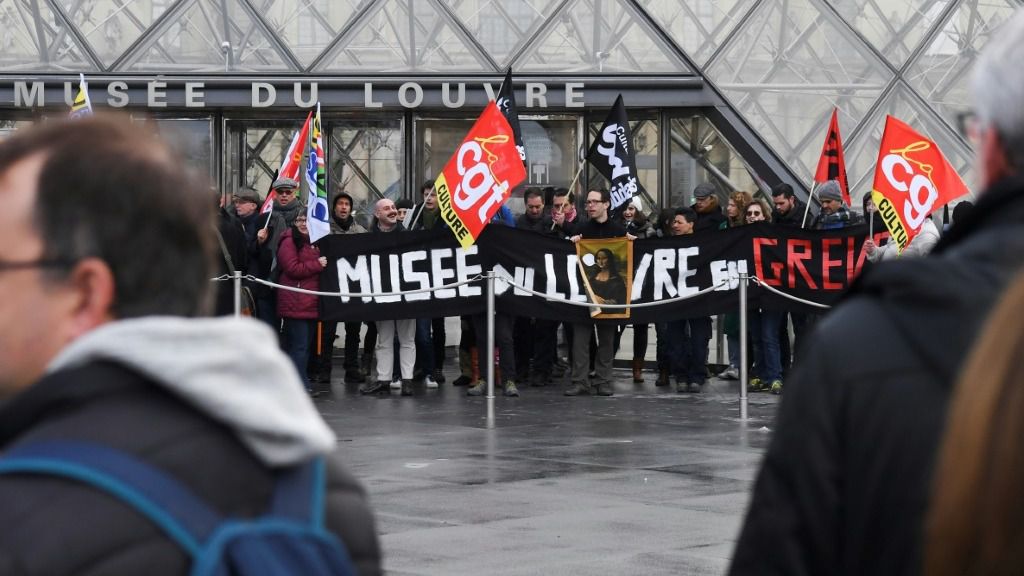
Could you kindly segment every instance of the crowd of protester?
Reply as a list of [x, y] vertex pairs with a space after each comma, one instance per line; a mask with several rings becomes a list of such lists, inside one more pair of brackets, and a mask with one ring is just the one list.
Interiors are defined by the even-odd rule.
[[[700, 393], [710, 375], [708, 356], [715, 323], [712, 317], [685, 318], [650, 324], [567, 323], [498, 313], [495, 318], [495, 352], [481, 355], [486, 345], [486, 318], [482, 315], [462, 317], [458, 355], [459, 376], [451, 384], [465, 387], [470, 397], [484, 394], [486, 361], [495, 361], [498, 387], [505, 396], [519, 396], [521, 386], [554, 386], [556, 378], [569, 377], [565, 395], [613, 395], [610, 370], [627, 327], [632, 333], [631, 375], [634, 383], [643, 384], [650, 331], [653, 327], [657, 341], [653, 364], [655, 386], [672, 388], [676, 393]], [[829, 230], [853, 226], [874, 219], [874, 236], [864, 244], [871, 262], [896, 257], [869, 194], [865, 194], [862, 214], [844, 204], [838, 183], [830, 180], [814, 190], [822, 208], [817, 215], [809, 212], [788, 184], [779, 184], [768, 192], [723, 191], [713, 182], [700, 183], [692, 190], [692, 203], [681, 207], [644, 210], [639, 199], [612, 211], [607, 190], [591, 190], [581, 199], [585, 210], [578, 213], [575, 196], [566, 188], [526, 188], [522, 194], [524, 213], [516, 215], [505, 205], [494, 216], [490, 225], [503, 225], [562, 239], [626, 237], [633, 239], [703, 234], [763, 221], [776, 226]], [[343, 323], [344, 379], [365, 394], [384, 394], [394, 390], [412, 396], [418, 388], [433, 389], [446, 382], [447, 345], [446, 317], [392, 321]], [[325, 260], [308, 240], [304, 212], [296, 198], [298, 182], [283, 177], [273, 184], [276, 198], [272, 214], [258, 214], [259, 195], [247, 188], [233, 196], [234, 211], [221, 209], [222, 225], [237, 217], [245, 254], [241, 259], [248, 274], [285, 285], [316, 290]], [[784, 308], [751, 309], [745, 336], [740, 334], [738, 312], [718, 315], [718, 330], [725, 336], [728, 362], [716, 375], [724, 379], [739, 379], [741, 337], [749, 340], [749, 390], [779, 394], [800, 343], [818, 315]], [[340, 325], [317, 318], [317, 297], [253, 285], [257, 316], [280, 332], [283, 350], [291, 357], [314, 397], [330, 391], [332, 361]], [[374, 205], [369, 231], [357, 222], [352, 196], [342, 190], [333, 195], [331, 234], [387, 233], [445, 227], [431, 180], [420, 185], [418, 202], [381, 200]], [[938, 228], [930, 220], [906, 253], [923, 256], [939, 238]], [[560, 354], [559, 331], [567, 354]]]

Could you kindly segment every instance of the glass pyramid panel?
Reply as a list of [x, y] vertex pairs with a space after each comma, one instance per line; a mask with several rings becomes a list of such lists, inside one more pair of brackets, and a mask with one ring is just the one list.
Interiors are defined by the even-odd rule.
[[817, 163], [833, 108], [840, 108], [841, 130], [857, 125], [892, 79], [892, 72], [840, 22], [831, 14], [809, 0], [768, 0], [763, 3], [710, 66], [709, 75], [733, 105], [805, 182], [809, 182]]
[[739, 0], [688, 0], [680, 2], [669, 2], [662, 0], [641, 0], [640, 3], [665, 32], [697, 63], [701, 65], [705, 64], [718, 47], [755, 3]]
[[520, 0], [516, 2], [509, 2], [501, 0], [443, 0], [500, 67], [505, 68], [512, 57], [532, 35], [533, 32], [543, 25], [557, 6], [558, 0]]
[[91, 2], [68, 3], [67, 16], [86, 40], [105, 66], [109, 66], [145, 32], [166, 10], [174, 0], [95, 0]]
[[[144, 47], [123, 67], [128, 70], [150, 72], [267, 72], [292, 70], [268, 36], [237, 0], [186, 0], [182, 8], [149, 39]], [[226, 5], [226, 13], [221, 9]]]
[[307, 68], [358, 13], [362, 5], [366, 4], [367, 0], [306, 0], [299, 2], [292, 0], [262, 0], [265, 6], [257, 6], [264, 19], [277, 36], [285, 43], [303, 66]]
[[848, 0], [834, 4], [836, 9], [850, 25], [860, 32], [875, 48], [898, 69], [903, 65], [952, 0]]
[[19, 71], [61, 72], [65, 71], [86, 72], [96, 69], [84, 51], [45, 2], [38, 3], [40, 17], [37, 21], [30, 4], [21, 0], [0, 0], [0, 27], [4, 32], [0, 37], [0, 66], [7, 74]]
[[870, 118], [855, 140], [846, 143], [845, 156], [851, 195], [856, 207], [860, 207], [861, 197], [871, 189], [882, 133], [884, 129], [886, 115], [891, 115], [907, 123], [915, 130], [935, 141], [946, 158], [970, 187], [975, 188], [976, 173], [973, 162], [973, 153], [953, 131], [935, 114], [914, 97], [912, 91], [901, 82], [894, 89]]
[[955, 129], [957, 112], [967, 109], [969, 105], [968, 88], [969, 74], [975, 59], [995, 29], [1012, 15], [1014, 7], [1009, 1], [963, 1], [943, 25], [939, 33], [906, 72], [906, 80], [920, 95], [932, 105], [949, 126]]
[[494, 72], [493, 67], [480, 55], [470, 39], [461, 36], [443, 11], [431, 0], [386, 0], [377, 4], [335, 48], [323, 64], [317, 66], [318, 71], [391, 73], [396, 72]]
[[632, 7], [629, 3], [621, 0], [573, 0], [564, 6], [558, 14], [549, 20], [544, 30], [530, 49], [517, 59], [514, 69], [542, 73], [562, 72], [569, 73], [658, 73], [677, 74], [691, 72], [685, 64]]

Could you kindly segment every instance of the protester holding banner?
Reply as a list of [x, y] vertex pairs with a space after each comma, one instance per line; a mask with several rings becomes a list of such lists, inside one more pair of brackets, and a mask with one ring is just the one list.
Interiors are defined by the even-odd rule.
[[[380, 320], [376, 322], [377, 338], [375, 351], [377, 375], [376, 380], [370, 379], [359, 388], [361, 394], [389, 394], [393, 375], [395, 356], [394, 340], [397, 334], [398, 343], [399, 367], [401, 375], [401, 396], [413, 396], [413, 376], [415, 360], [415, 341], [416, 319], [401, 319], [399, 320]], [[371, 227], [371, 234], [390, 234], [405, 230], [397, 220], [397, 209], [393, 201], [385, 198], [377, 201], [374, 213], [374, 221]]]
[[[1019, 9], [996, 29], [976, 60], [969, 91], [978, 123], [971, 135], [976, 143], [978, 178], [984, 188], [972, 213], [942, 237], [928, 256], [878, 263], [863, 275], [807, 342], [800, 368], [787, 380], [787, 394], [780, 408], [731, 566], [732, 575], [763, 574], [919, 574], [922, 570], [923, 523], [931, 486], [942, 485], [950, 478], [934, 475], [939, 440], [947, 421], [947, 405], [959, 374], [978, 376], [976, 367], [965, 373], [964, 359], [993, 305], [1024, 264], [1024, 145], [1024, 67], [1024, 10]], [[876, 180], [894, 177], [888, 208], [878, 204], [883, 215], [926, 217], [942, 207], [944, 195], [961, 189], [941, 152], [920, 135], [904, 132], [905, 136], [880, 146]], [[935, 543], [943, 554], [927, 574], [964, 574], [964, 568], [947, 560], [961, 552], [944, 539]], [[926, 194], [913, 199], [903, 186], [914, 179]], [[995, 517], [979, 509], [952, 508], [967, 517]], [[916, 209], [911, 203], [930, 197], [934, 189], [934, 201]], [[986, 537], [983, 532], [956, 525], [971, 537]], [[971, 573], [989, 573], [988, 566], [971, 565]], [[968, 490], [985, 490], [985, 485], [966, 484]], [[1015, 559], [1020, 547], [1011, 540]], [[967, 431], [950, 431], [962, 439]], [[984, 393], [969, 387], [971, 396]], [[880, 181], [872, 193], [885, 187]]]
[[[479, 369], [485, 370], [483, 362], [491, 362], [497, 364], [500, 372], [500, 384], [504, 397], [519, 397], [517, 382], [517, 365], [513, 333], [515, 319], [512, 315], [495, 311], [493, 323], [495, 350], [489, 350], [487, 346], [487, 313], [471, 315], [470, 322], [476, 346]], [[510, 222], [510, 210], [504, 206], [494, 213], [489, 225], [502, 225], [514, 227]], [[484, 394], [487, 384], [484, 380], [480, 380], [467, 389], [467, 396], [480, 396]]]
[[889, 242], [882, 246], [877, 246], [871, 238], [867, 239], [864, 244], [864, 248], [867, 252], [869, 261], [875, 262], [909, 256], [923, 256], [930, 252], [938, 241], [940, 236], [938, 228], [931, 218], [926, 218], [920, 229], [901, 254], [895, 242]]
[[[642, 371], [644, 366], [648, 342], [649, 324], [634, 324], [632, 328], [633, 332], [633, 355], [631, 366], [633, 382], [637, 384], [643, 383]], [[653, 234], [653, 227], [644, 214], [638, 207], [636, 200], [628, 202], [622, 211], [621, 222], [629, 233], [639, 239], [647, 238]], [[625, 324], [618, 326], [615, 345], [615, 350], [617, 355], [622, 334], [626, 328]]]
[[693, 191], [693, 198], [694, 204], [690, 207], [698, 214], [698, 220], [695, 224], [694, 232], [697, 233], [709, 230], [719, 230], [726, 221], [726, 217], [721, 210], [715, 186], [708, 182], [697, 184]]
[[[749, 391], [771, 391], [776, 394], [780, 394], [783, 386], [782, 356], [780, 344], [780, 329], [786, 315], [785, 311], [775, 307], [764, 306], [749, 312], [748, 330], [753, 342], [754, 372], [748, 383]], [[746, 223], [770, 222], [771, 212], [766, 201], [756, 200], [746, 208]]]
[[[739, 341], [739, 313], [730, 312], [720, 316], [722, 329], [726, 336], [728, 351], [729, 365], [719, 376], [724, 379], [734, 380], [739, 379], [740, 350]], [[745, 191], [735, 191], [729, 195], [726, 210], [726, 221], [721, 224], [720, 229], [736, 227], [746, 224], [746, 209], [753, 201], [752, 195]]]
[[[446, 336], [444, 316], [435, 318], [421, 318], [416, 320], [416, 353], [418, 373], [414, 370], [414, 378], [422, 378], [427, 389], [434, 389], [444, 382], [443, 367], [445, 356]], [[420, 187], [422, 202], [416, 205], [408, 215], [403, 225], [409, 230], [432, 230], [436, 228], [444, 228], [445, 224], [439, 208], [433, 180], [427, 180]]]
[[[329, 390], [329, 382], [327, 388], [312, 388], [307, 374], [313, 332], [318, 315], [318, 296], [285, 290], [280, 290], [278, 297], [278, 314], [282, 319], [282, 346], [295, 365], [309, 393], [315, 396]], [[278, 262], [281, 272], [278, 284], [313, 291], [319, 291], [320, 275], [327, 264], [326, 257], [321, 256], [317, 247], [310, 244], [307, 218], [304, 213], [298, 213], [290, 229], [283, 234], [278, 252]]]
[[844, 202], [841, 188], [838, 182], [834, 180], [829, 180], [817, 188], [815, 192], [820, 202], [820, 212], [811, 225], [812, 229], [824, 230], [839, 229], [857, 225], [862, 223], [861, 217], [848, 209]]
[[[565, 392], [565, 396], [574, 396], [584, 393], [590, 393], [592, 389], [587, 380], [589, 372], [589, 347], [591, 335], [596, 326], [598, 347], [595, 360], [596, 374], [596, 394], [609, 397], [615, 393], [612, 381], [612, 367], [616, 329], [615, 324], [586, 322], [573, 324], [573, 339], [572, 382]], [[632, 239], [623, 225], [609, 218], [611, 199], [608, 190], [592, 190], [587, 193], [586, 206], [589, 220], [578, 226], [575, 234], [569, 239], [574, 242], [578, 242], [582, 239], [592, 239], [625, 237]]]
[[[537, 354], [543, 350], [540, 341], [540, 332], [537, 327], [539, 322], [544, 322], [531, 317], [519, 316], [515, 318], [514, 335], [514, 342], [516, 362], [516, 380], [521, 383], [532, 382], [537, 382], [536, 374], [550, 373], [551, 354]], [[527, 188], [524, 193], [525, 212], [516, 219], [516, 228], [544, 234], [545, 215], [543, 194], [539, 188]], [[545, 367], [538, 366], [542, 362], [547, 362], [549, 366]], [[531, 374], [531, 362], [534, 366]], [[540, 382], [546, 384], [546, 380]]]
[[[711, 333], [711, 322], [709, 317], [683, 318], [668, 321], [662, 331], [658, 341], [664, 340], [671, 373], [674, 377], [676, 384], [675, 389], [676, 393], [700, 393], [707, 377], [706, 361], [708, 352], [708, 344]], [[672, 225], [673, 236], [686, 236], [694, 234], [699, 217], [691, 208], [682, 207], [676, 210]]]
[[[317, 321], [314, 352], [311, 356], [309, 379], [315, 384], [330, 384], [332, 370], [334, 343], [339, 322], [334, 321]], [[353, 197], [344, 191], [340, 191], [333, 200], [330, 226], [331, 234], [345, 235], [366, 233], [366, 229], [355, 221], [353, 213]], [[360, 369], [359, 360], [359, 341], [362, 323], [358, 321], [345, 322], [344, 356], [345, 382], [359, 384], [365, 382], [365, 377]]]
[[772, 221], [779, 226], [800, 228], [804, 227], [803, 219], [805, 214], [806, 206], [796, 195], [793, 189], [789, 184], [784, 183], [780, 183], [771, 188], [772, 199], [774, 206]]
[[574, 235], [578, 224], [578, 216], [571, 193], [567, 188], [556, 188], [553, 192], [552, 206], [545, 227], [549, 234], [562, 238], [568, 238]]

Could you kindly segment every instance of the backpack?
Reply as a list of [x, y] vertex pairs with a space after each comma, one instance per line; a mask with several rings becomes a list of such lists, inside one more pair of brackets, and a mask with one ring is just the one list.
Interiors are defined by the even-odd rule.
[[287, 575], [322, 576], [355, 575], [355, 570], [344, 544], [324, 528], [323, 520], [326, 477], [323, 457], [279, 473], [269, 513], [257, 518], [224, 518], [182, 484], [165, 473], [127, 453], [97, 444], [74, 441], [39, 441], [17, 446], [0, 458], [0, 474], [37, 474], [60, 477], [90, 485], [120, 500], [154, 523], [192, 558], [191, 576], [274, 576]]

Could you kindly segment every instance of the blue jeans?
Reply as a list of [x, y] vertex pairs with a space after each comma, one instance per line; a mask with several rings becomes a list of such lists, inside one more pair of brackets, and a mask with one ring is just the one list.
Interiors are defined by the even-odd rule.
[[416, 320], [415, 346], [416, 348], [416, 363], [425, 374], [433, 374], [435, 367], [435, 360], [433, 352], [433, 340], [431, 335], [432, 319], [428, 318], [421, 318]]
[[668, 325], [670, 353], [672, 370], [677, 382], [694, 383], [703, 385], [706, 381], [707, 371], [706, 367], [709, 343], [711, 335], [711, 317], [703, 317], [672, 321]]
[[762, 309], [760, 313], [760, 337], [759, 356], [757, 360], [759, 374], [763, 380], [770, 382], [776, 380], [781, 380], [782, 374], [780, 343], [779, 337], [781, 323], [785, 318], [786, 312], [779, 310]]
[[314, 320], [283, 318], [282, 347], [296, 367], [299, 376], [304, 385], [309, 388], [307, 373], [307, 367], [309, 359], [310, 345], [316, 321]]

